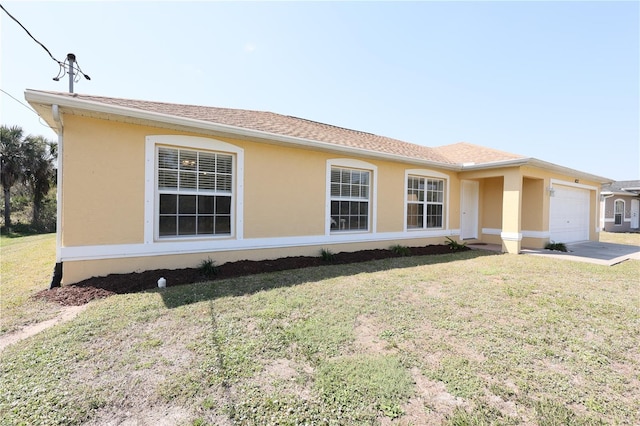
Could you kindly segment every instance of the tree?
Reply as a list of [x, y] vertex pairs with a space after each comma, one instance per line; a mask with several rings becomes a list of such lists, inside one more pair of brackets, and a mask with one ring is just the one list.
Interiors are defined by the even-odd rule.
[[42, 136], [33, 136], [29, 135], [24, 140], [24, 170], [22, 178], [24, 182], [31, 190], [33, 204], [32, 215], [32, 225], [36, 227], [40, 226], [40, 214], [44, 198], [48, 193], [55, 178], [55, 170], [53, 166], [53, 162], [57, 155], [57, 144], [46, 139]]
[[0, 129], [0, 178], [4, 193], [5, 208], [4, 213], [5, 227], [9, 230], [11, 226], [10, 211], [10, 191], [12, 186], [23, 177], [24, 152], [22, 148], [23, 140], [23, 130], [18, 126], [7, 127], [3, 125]]

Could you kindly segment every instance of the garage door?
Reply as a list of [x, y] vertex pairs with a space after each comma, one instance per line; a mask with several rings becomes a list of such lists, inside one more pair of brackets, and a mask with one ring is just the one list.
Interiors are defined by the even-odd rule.
[[589, 239], [589, 218], [590, 194], [589, 190], [558, 185], [554, 185], [554, 193], [550, 200], [550, 240], [554, 242], [571, 243], [571, 242], [584, 241]]

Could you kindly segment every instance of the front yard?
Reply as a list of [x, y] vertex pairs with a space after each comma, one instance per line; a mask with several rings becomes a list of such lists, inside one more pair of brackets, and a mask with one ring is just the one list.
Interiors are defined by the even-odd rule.
[[[485, 425], [640, 424], [640, 261], [629, 261], [609, 267], [530, 256], [498, 255], [475, 251], [455, 254], [391, 259], [348, 265], [334, 265], [244, 277], [117, 296], [94, 302], [75, 319], [4, 349], [0, 377], [0, 424], [90, 424], [279, 425], [314, 424]], [[27, 272], [10, 275], [7, 282], [3, 239], [3, 332], [26, 321], [14, 306], [52, 313], [60, 308], [5, 296], [16, 286], [29, 293], [21, 279]], [[23, 258], [43, 241], [35, 239], [24, 244]], [[47, 281], [33, 285], [32, 293], [46, 286]]]

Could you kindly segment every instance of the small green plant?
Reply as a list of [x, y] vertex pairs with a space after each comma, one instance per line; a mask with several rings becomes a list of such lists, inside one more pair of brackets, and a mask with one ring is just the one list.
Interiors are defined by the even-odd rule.
[[378, 408], [380, 409], [385, 416], [390, 418], [391, 419], [395, 419], [400, 417], [405, 414], [404, 410], [397, 404], [380, 404]]
[[390, 247], [389, 250], [393, 252], [395, 255], [402, 256], [408, 256], [412, 253], [409, 247], [403, 246], [398, 244]]
[[446, 243], [449, 247], [450, 250], [454, 251], [458, 251], [463, 249], [466, 248], [466, 243], [460, 243], [456, 241], [449, 237], [446, 237], [447, 243]]
[[202, 260], [199, 265], [198, 269], [203, 276], [208, 277], [212, 277], [218, 274], [219, 271], [215, 261], [210, 258], [205, 259], [207, 260]]
[[565, 244], [563, 243], [558, 243], [551, 241], [551, 242], [546, 244], [545, 249], [555, 251], [568, 252], [568, 250]]
[[335, 254], [329, 249], [323, 249], [325, 248], [321, 249], [321, 257], [324, 261], [329, 262], [333, 262], [335, 259]]

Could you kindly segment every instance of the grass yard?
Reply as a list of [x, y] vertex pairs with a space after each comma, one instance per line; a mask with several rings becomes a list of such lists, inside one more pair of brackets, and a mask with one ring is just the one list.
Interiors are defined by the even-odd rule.
[[16, 330], [27, 325], [50, 319], [60, 312], [60, 306], [43, 302], [36, 302], [30, 299], [33, 294], [49, 286], [55, 263], [55, 234], [44, 234], [13, 238], [0, 235], [0, 275], [2, 284], [0, 288], [0, 335]]
[[[404, 257], [350, 265], [335, 265], [237, 278], [118, 296], [94, 302], [75, 319], [4, 349], [0, 373], [0, 424], [61, 424], [298, 425], [391, 425], [581, 425], [640, 425], [640, 261], [629, 261], [610, 267], [531, 256], [497, 255], [474, 251], [440, 256]], [[3, 247], [3, 287], [12, 288], [5, 280], [5, 249], [22, 243], [23, 259], [44, 241], [31, 236]], [[32, 302], [10, 297], [27, 309]], [[24, 295], [32, 291], [17, 277]]]

